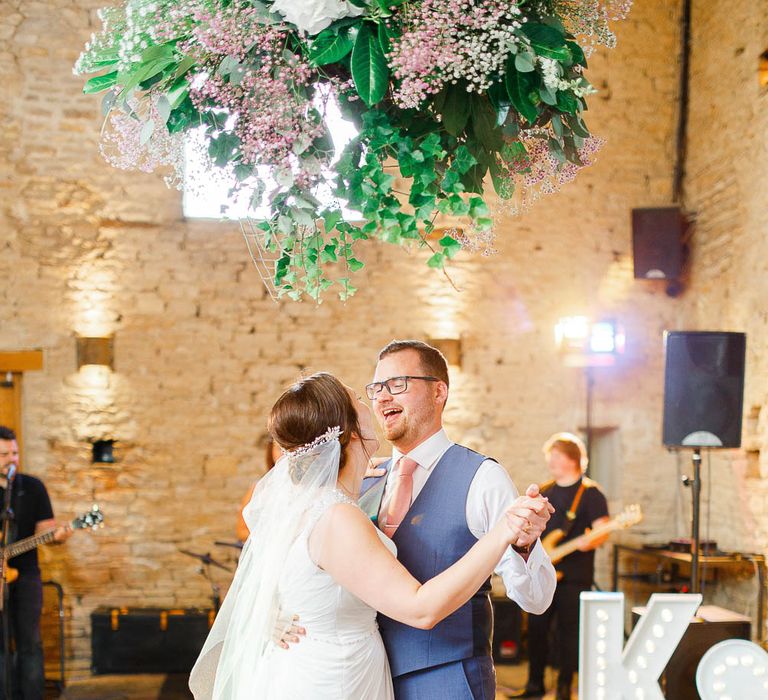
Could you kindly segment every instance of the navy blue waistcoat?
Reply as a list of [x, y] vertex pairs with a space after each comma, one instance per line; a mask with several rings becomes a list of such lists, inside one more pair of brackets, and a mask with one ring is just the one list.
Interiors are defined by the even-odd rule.
[[[477, 541], [466, 523], [466, 505], [469, 489], [476, 472], [486, 457], [459, 445], [452, 445], [436, 465], [393, 537], [398, 550], [398, 559], [415, 578], [423, 583], [445, 570], [461, 558]], [[492, 626], [492, 612], [489, 598], [490, 578], [471, 600], [430, 630], [416, 629], [379, 614], [378, 621], [388, 655], [392, 673], [396, 677], [407, 673], [473, 657], [489, 655]], [[370, 500], [365, 509], [372, 514], [378, 512], [376, 505], [381, 502], [383, 476], [378, 479], [365, 479], [361, 501]], [[391, 463], [384, 465], [389, 470]]]

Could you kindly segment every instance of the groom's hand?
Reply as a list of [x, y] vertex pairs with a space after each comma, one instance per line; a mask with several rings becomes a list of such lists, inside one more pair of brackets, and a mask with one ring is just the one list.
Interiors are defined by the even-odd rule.
[[306, 635], [306, 630], [298, 625], [299, 615], [294, 615], [289, 618], [279, 614], [273, 634], [273, 639], [277, 645], [284, 649], [289, 649], [291, 644], [299, 643], [300, 637]]
[[367, 469], [364, 475], [364, 478], [379, 477], [386, 474], [386, 469], [380, 468], [380, 465], [388, 461], [388, 458], [384, 457], [374, 457], [369, 460]]
[[532, 484], [527, 489], [525, 495], [516, 499], [515, 504], [524, 505], [530, 508], [531, 513], [528, 518], [528, 522], [520, 536], [514, 544], [519, 547], [527, 547], [534, 544], [543, 532], [551, 516], [554, 511], [554, 507], [549, 503], [548, 499], [540, 494], [537, 484]]

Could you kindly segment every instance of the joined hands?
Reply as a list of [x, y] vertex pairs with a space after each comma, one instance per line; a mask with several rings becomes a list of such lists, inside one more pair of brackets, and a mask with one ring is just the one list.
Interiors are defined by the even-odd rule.
[[541, 535], [555, 509], [549, 502], [547, 498], [540, 494], [539, 487], [535, 484], [531, 484], [527, 489], [524, 495], [518, 497], [506, 512], [506, 518], [507, 524], [515, 538], [510, 542], [515, 546], [521, 548], [529, 547], [535, 543]]

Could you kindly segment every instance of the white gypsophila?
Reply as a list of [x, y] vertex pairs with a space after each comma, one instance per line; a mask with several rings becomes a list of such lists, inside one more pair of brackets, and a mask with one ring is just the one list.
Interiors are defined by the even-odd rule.
[[552, 92], [556, 92], [560, 86], [560, 67], [558, 62], [549, 58], [537, 56], [537, 60], [541, 66], [542, 70], [542, 77], [546, 88]]
[[300, 32], [310, 35], [315, 35], [330, 25], [333, 21], [349, 16], [357, 16], [363, 13], [364, 9], [356, 6], [346, 0], [304, 0], [300, 2], [293, 0], [275, 0], [272, 4], [272, 10], [279, 13], [289, 22], [297, 26]]

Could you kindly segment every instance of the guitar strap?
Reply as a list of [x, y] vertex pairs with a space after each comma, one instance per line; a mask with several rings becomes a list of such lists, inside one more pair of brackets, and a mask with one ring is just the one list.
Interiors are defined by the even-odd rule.
[[[586, 489], [594, 483], [585, 477], [582, 477], [581, 483], [568, 510], [566, 512], [566, 522], [562, 528], [563, 534], [563, 539], [567, 538], [570, 532], [573, 527], [577, 512], [583, 495]], [[556, 483], [553, 479], [540, 485], [540, 492], [544, 493], [552, 488]]]

